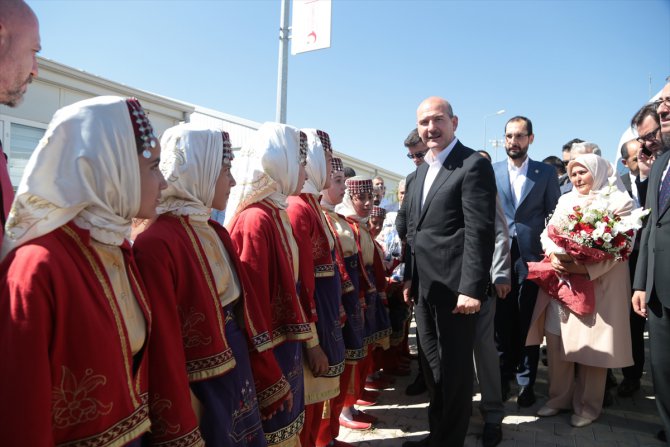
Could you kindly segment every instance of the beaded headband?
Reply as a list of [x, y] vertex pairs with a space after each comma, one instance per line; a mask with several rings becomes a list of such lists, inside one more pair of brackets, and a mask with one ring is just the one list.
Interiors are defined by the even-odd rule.
[[157, 144], [157, 140], [152, 126], [138, 99], [133, 97], [126, 100], [126, 102], [130, 115], [134, 133], [137, 141], [141, 144], [142, 150], [142, 156], [148, 160], [151, 156], [151, 149], [155, 148]]
[[230, 167], [233, 159], [235, 158], [232, 149], [232, 145], [230, 139], [229, 133], [225, 131], [222, 131], [223, 141], [223, 164]]
[[342, 159], [337, 157], [332, 157], [331, 159], [331, 163], [332, 173], [339, 172], [343, 172], [344, 170]]
[[321, 142], [325, 152], [331, 153], [332, 155], [332, 148], [329, 135], [325, 132], [320, 130], [317, 130], [316, 132]]
[[372, 194], [373, 190], [373, 184], [371, 179], [358, 179], [358, 180], [350, 178], [345, 181], [346, 188], [350, 195], [368, 193]]
[[300, 131], [299, 132], [300, 136], [299, 143], [299, 149], [300, 155], [299, 160], [302, 165], [306, 164], [308, 148], [308, 143], [307, 136], [304, 132]]
[[386, 214], [386, 210], [384, 208], [377, 206], [373, 206], [371, 213], [371, 217], [378, 217], [385, 218]]

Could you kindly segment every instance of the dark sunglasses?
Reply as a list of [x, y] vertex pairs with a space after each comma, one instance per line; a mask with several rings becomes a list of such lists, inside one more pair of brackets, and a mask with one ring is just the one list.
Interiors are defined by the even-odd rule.
[[406, 154], [409, 159], [421, 159], [425, 156], [427, 151], [419, 151], [414, 154], [410, 153]]

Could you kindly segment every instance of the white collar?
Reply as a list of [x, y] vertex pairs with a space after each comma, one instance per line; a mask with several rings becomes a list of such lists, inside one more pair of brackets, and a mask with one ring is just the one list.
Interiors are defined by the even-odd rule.
[[527, 172], [529, 162], [530, 158], [527, 156], [521, 166], [517, 168], [508, 157], [508, 169], [510, 172], [525, 173]]
[[449, 154], [455, 146], [458, 140], [455, 136], [450, 144], [446, 148], [441, 151], [435, 156], [432, 150], [429, 150], [424, 158], [424, 161], [429, 164], [433, 164], [435, 162], [439, 162], [439, 164], [444, 164], [445, 161]]

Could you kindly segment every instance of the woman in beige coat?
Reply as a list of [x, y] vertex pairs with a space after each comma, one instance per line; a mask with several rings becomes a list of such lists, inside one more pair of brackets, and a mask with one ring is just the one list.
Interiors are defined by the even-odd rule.
[[[593, 264], [578, 264], [549, 238], [546, 228], [541, 237], [545, 253], [550, 259], [553, 269], [560, 274], [585, 274], [593, 282], [595, 293], [595, 313], [578, 317], [559, 301], [550, 297], [543, 289], [539, 291], [527, 340], [527, 345], [538, 345], [546, 336], [549, 373], [549, 399], [537, 414], [541, 416], [552, 416], [564, 409], [572, 409], [571, 425], [581, 427], [588, 425], [601, 414], [607, 369], [632, 365], [631, 344], [629, 322], [629, 307], [630, 285], [628, 261], [608, 260]], [[609, 187], [609, 178], [614, 174], [610, 163], [595, 154], [584, 154], [569, 163], [568, 172], [574, 187], [571, 192], [561, 197], [549, 225], [567, 209], [571, 210], [576, 206], [584, 207], [593, 201], [599, 191]], [[633, 202], [625, 192], [614, 190], [609, 197], [609, 209], [620, 216], [629, 215], [633, 207]]]

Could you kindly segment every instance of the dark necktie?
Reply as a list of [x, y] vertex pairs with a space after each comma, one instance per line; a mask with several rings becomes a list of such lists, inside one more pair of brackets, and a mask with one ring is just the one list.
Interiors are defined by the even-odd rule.
[[666, 207], [670, 198], [670, 170], [668, 170], [663, 180], [659, 193], [659, 212], [662, 212]]

